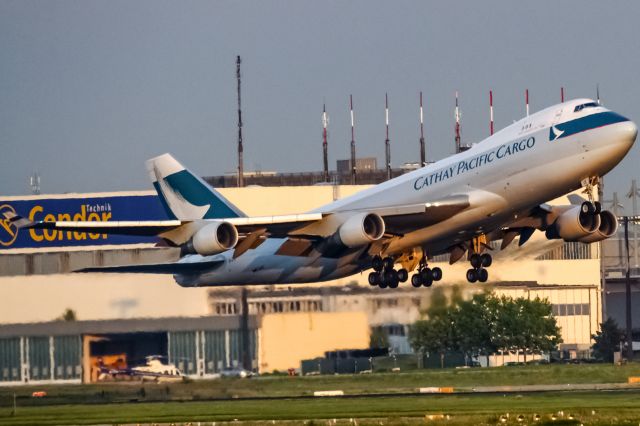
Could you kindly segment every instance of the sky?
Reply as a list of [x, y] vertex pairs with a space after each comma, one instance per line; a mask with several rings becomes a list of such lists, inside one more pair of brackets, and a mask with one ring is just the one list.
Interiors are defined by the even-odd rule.
[[[567, 98], [594, 97], [599, 84], [602, 104], [636, 121], [640, 120], [638, 73], [640, 65], [639, 1], [377, 1], [160, 1], [0, 0], [0, 195], [29, 194], [28, 176], [38, 171], [43, 193], [86, 192], [150, 189], [143, 161], [168, 151], [199, 175], [218, 175], [235, 170], [237, 126], [235, 56], [242, 55], [242, 91], [245, 170], [294, 172], [322, 170], [322, 107], [325, 102], [329, 115], [329, 160], [332, 169], [337, 159], [348, 158], [350, 137], [348, 99], [353, 93], [357, 156], [377, 156], [379, 166], [384, 163], [384, 96], [389, 95], [392, 166], [419, 161], [418, 95], [423, 91], [428, 160], [438, 160], [452, 154], [454, 92], [460, 91], [463, 143], [477, 142], [489, 135], [488, 91], [493, 89], [496, 130], [524, 116], [524, 89], [529, 88], [532, 112], [559, 102], [561, 86]], [[621, 198], [628, 192], [631, 180], [639, 178], [640, 147], [637, 143], [623, 162], [605, 178], [605, 199], [616, 190]]]

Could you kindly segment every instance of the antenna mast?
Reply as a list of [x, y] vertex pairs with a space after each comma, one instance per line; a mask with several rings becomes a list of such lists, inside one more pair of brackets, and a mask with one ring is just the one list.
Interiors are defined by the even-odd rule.
[[529, 116], [529, 93], [528, 89], [525, 89], [525, 102], [526, 116]]
[[561, 89], [561, 103], [564, 103], [565, 96], [564, 95], [564, 87], [559, 88]]
[[350, 106], [351, 128], [351, 146], [350, 144], [351, 150], [351, 184], [354, 185], [356, 184], [356, 151], [355, 147], [354, 126], [354, 115], [353, 106], [352, 95], [350, 95]]
[[243, 147], [242, 130], [243, 122], [242, 124], [241, 101], [241, 59], [238, 54], [236, 63], [237, 89], [238, 113], [238, 176], [237, 187], [244, 187], [243, 164]]
[[386, 170], [387, 176], [387, 180], [391, 180], [391, 154], [390, 150], [389, 129], [389, 117], [388, 100], [388, 96], [385, 92], [385, 121], [386, 129], [385, 150]]
[[29, 180], [29, 184], [33, 195], [40, 195], [41, 191], [40, 183], [41, 181], [40, 176], [38, 172], [34, 172], [30, 177]]
[[492, 91], [491, 89], [489, 93], [490, 113], [490, 135], [493, 135], [494, 131], [494, 122], [493, 103], [493, 98]]
[[455, 139], [456, 153], [461, 153], [461, 135], [460, 120], [460, 116], [458, 98], [458, 93], [456, 90], [455, 95]]
[[323, 153], [324, 181], [329, 182], [328, 158], [328, 147], [327, 134], [328, 120], [329, 122], [328, 116], [326, 112], [326, 105], [323, 103], [322, 123], [323, 127]]
[[422, 90], [420, 93], [420, 167], [424, 167], [426, 165], [425, 144], [423, 124], [423, 105]]

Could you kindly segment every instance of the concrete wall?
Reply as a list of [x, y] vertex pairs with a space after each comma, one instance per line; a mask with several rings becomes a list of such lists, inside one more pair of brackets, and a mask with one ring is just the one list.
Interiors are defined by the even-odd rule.
[[369, 344], [369, 327], [366, 314], [362, 312], [316, 313], [295, 313], [267, 314], [262, 317], [259, 335], [259, 372], [285, 371], [290, 368], [300, 368], [300, 360], [322, 357], [326, 351], [367, 348]]

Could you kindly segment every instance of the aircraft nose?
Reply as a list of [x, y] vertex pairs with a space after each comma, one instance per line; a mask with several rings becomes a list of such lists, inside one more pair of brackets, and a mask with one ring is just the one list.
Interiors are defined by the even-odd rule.
[[634, 122], [630, 121], [619, 123], [617, 131], [618, 131], [621, 140], [629, 144], [629, 146], [633, 145], [636, 139], [638, 131], [638, 127]]

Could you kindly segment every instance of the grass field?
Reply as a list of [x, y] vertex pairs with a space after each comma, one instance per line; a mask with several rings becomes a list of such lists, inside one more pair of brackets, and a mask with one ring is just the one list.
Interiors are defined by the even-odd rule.
[[[404, 373], [381, 373], [361, 375], [314, 376], [302, 377], [266, 376], [249, 379], [225, 379], [194, 381], [189, 383], [159, 384], [137, 382], [116, 384], [22, 386], [11, 388], [0, 387], [0, 407], [11, 405], [14, 391], [17, 396], [19, 405], [100, 403], [137, 401], [202, 400], [256, 397], [310, 396], [314, 391], [339, 389], [349, 394], [396, 393], [414, 392], [417, 387], [438, 386], [448, 386], [460, 389], [469, 389], [480, 386], [552, 384], [611, 383], [626, 383], [629, 376], [640, 376], [640, 363], [621, 366], [598, 364], [552, 365], [487, 368], [430, 370], [417, 370]], [[29, 396], [35, 390], [45, 390], [49, 397], [42, 399], [34, 399]]]
[[[520, 395], [466, 395], [365, 398], [334, 398], [192, 402], [182, 402], [88, 405], [68, 405], [18, 408], [17, 414], [12, 417], [9, 409], [3, 407], [0, 412], [0, 424], [23, 425], [100, 424], [173, 423], [235, 421], [252, 423], [256, 421], [289, 420], [297, 423], [326, 424], [327, 419], [342, 419], [342, 424], [350, 423], [347, 419], [358, 419], [357, 424], [424, 424], [426, 415], [436, 415], [448, 416], [448, 420], [432, 421], [449, 425], [465, 424], [533, 424], [533, 414], [540, 414], [541, 420], [537, 424], [637, 424], [640, 417], [640, 392], [636, 391], [618, 392], [585, 392], [547, 393]], [[527, 421], [522, 423], [516, 419], [521, 414]], [[558, 421], [552, 421], [550, 416], [555, 413]], [[505, 423], [499, 421], [501, 416], [505, 417]], [[575, 421], [568, 420], [571, 415]]]
[[[637, 425], [640, 418], [640, 390], [609, 392], [551, 392], [530, 394], [390, 396], [379, 398], [358, 397], [318, 399], [236, 400], [240, 398], [293, 397], [310, 396], [317, 390], [342, 390], [348, 395], [388, 394], [414, 392], [418, 387], [447, 385], [464, 391], [479, 386], [524, 385], [545, 384], [626, 383], [629, 376], [640, 376], [640, 364], [620, 366], [591, 364], [587, 365], [552, 365], [465, 369], [421, 370], [404, 373], [381, 373], [362, 375], [295, 377], [267, 376], [250, 379], [222, 379], [173, 384], [129, 383], [121, 384], [0, 387], [0, 424], [20, 425], [178, 422], [284, 420], [290, 421], [351, 418], [368, 419], [358, 424], [404, 424], [423, 423], [425, 414], [442, 413], [451, 415], [445, 424], [497, 424], [501, 415], [510, 412], [509, 422], [518, 423], [515, 419], [518, 415], [549, 414], [562, 410], [567, 415], [571, 412], [585, 424], [619, 424], [627, 421]], [[46, 398], [32, 398], [31, 393], [37, 390], [47, 391]], [[11, 416], [14, 392], [17, 400], [17, 415]], [[561, 424], [559, 419], [552, 424]]]

